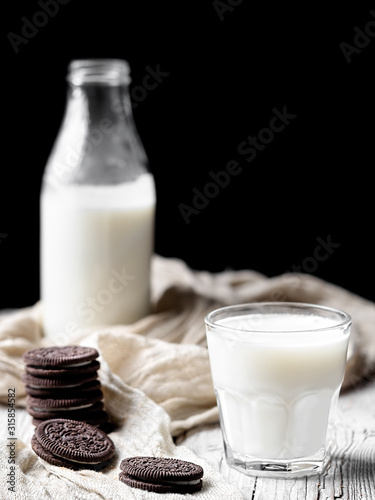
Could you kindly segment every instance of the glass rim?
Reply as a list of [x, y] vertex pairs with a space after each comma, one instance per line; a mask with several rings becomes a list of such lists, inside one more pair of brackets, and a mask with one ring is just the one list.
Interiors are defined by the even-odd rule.
[[[224, 325], [213, 321], [213, 316], [217, 315], [226, 311], [230, 312], [251, 309], [267, 307], [277, 307], [286, 309], [296, 309], [308, 311], [313, 309], [327, 312], [335, 315], [342, 320], [330, 326], [299, 329], [293, 329], [292, 333], [315, 332], [328, 331], [350, 327], [352, 320], [351, 315], [340, 309], [313, 303], [297, 302], [276, 302], [252, 302], [223, 306], [213, 310], [205, 316], [204, 321], [206, 325], [212, 328], [235, 332], [244, 332], [266, 334], [285, 333], [289, 333], [291, 330], [284, 330], [280, 329], [268, 330], [253, 328], [235, 328], [226, 324]], [[254, 311], [254, 314], [261, 314], [261, 311]]]
[[66, 80], [73, 85], [79, 85], [93, 83], [98, 83], [110, 85], [129, 84], [131, 80], [130, 77], [130, 66], [126, 60], [113, 58], [89, 58], [85, 59], [73, 59], [68, 65]]

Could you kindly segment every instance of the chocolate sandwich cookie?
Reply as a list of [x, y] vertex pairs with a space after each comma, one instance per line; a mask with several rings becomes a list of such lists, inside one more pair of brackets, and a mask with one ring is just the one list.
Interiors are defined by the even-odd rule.
[[202, 479], [204, 472], [202, 467], [196, 464], [178, 459], [173, 458], [151, 457], [140, 457], [133, 457], [122, 460], [120, 467], [121, 471], [118, 478], [127, 485], [152, 492], [163, 493], [192, 493], [202, 489]]
[[36, 411], [55, 410], [59, 409], [60, 410], [68, 409], [72, 410], [88, 406], [103, 399], [103, 394], [101, 390], [92, 391], [92, 393], [86, 396], [83, 394], [79, 397], [64, 399], [41, 398], [28, 395], [26, 399], [27, 406], [32, 408]]
[[[80, 470], [81, 468], [80, 464], [72, 462], [67, 463], [67, 461], [60, 458], [54, 455], [43, 447], [38, 441], [34, 434], [31, 439], [31, 447], [35, 453], [37, 455], [44, 460], [49, 463], [56, 466], [65, 467], [69, 468], [73, 470]], [[39, 423], [44, 422], [43, 420]]]
[[62, 399], [75, 398], [89, 395], [94, 391], [101, 389], [101, 384], [98, 379], [94, 379], [94, 380], [81, 384], [68, 387], [63, 386], [58, 388], [46, 387], [30, 386], [26, 385], [25, 390], [28, 395], [36, 397], [45, 398]]
[[[104, 410], [92, 411], [94, 412], [83, 413], [79, 414], [79, 413], [74, 414], [72, 418], [71, 413], [66, 416], [66, 418], [79, 421], [83, 421], [93, 426], [102, 428], [104, 424], [108, 423], [108, 413]], [[32, 419], [32, 425], [36, 426], [48, 419], [54, 418], [65, 418], [65, 415], [62, 417], [61, 414], [56, 413], [56, 414], [51, 413], [52, 417], [42, 419], [34, 417]]]
[[84, 406], [80, 408], [74, 410], [69, 408], [65, 409], [45, 409], [45, 411], [36, 410], [31, 406], [27, 406], [27, 410], [30, 415], [35, 419], [42, 420], [54, 419], [59, 418], [67, 418], [80, 421], [86, 421], [86, 419], [92, 420], [97, 418], [99, 412], [103, 411], [104, 404], [100, 401], [96, 403], [88, 406]]
[[90, 381], [95, 380], [99, 377], [96, 372], [83, 374], [84, 375], [77, 375], [77, 377], [69, 378], [53, 378], [37, 377], [30, 374], [26, 371], [26, 372], [22, 374], [21, 378], [25, 385], [36, 388], [73, 388]]
[[32, 447], [35, 453], [49, 463], [56, 465], [77, 469], [90, 468], [96, 468], [105, 466], [115, 453], [115, 448], [114, 444], [107, 434], [99, 429], [86, 423], [68, 419], [54, 419], [44, 421], [36, 427], [32, 443]]
[[26, 365], [26, 366], [45, 367], [58, 367], [73, 368], [85, 366], [98, 357], [99, 355], [98, 351], [94, 348], [82, 346], [71, 345], [69, 346], [56, 346], [32, 349], [23, 354], [23, 359]]
[[70, 379], [78, 376], [79, 377], [89, 374], [95, 373], [99, 370], [100, 366], [100, 362], [96, 360], [92, 361], [77, 367], [53, 367], [47, 366], [43, 367], [39, 367], [28, 365], [26, 365], [26, 372], [31, 375], [36, 377], [49, 378], [53, 379], [57, 377], [58, 378]]

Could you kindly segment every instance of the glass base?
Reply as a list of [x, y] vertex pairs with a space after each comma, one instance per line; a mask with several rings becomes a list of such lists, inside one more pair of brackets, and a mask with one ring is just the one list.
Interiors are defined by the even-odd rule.
[[322, 474], [325, 470], [330, 460], [330, 453], [326, 453], [320, 452], [313, 456], [307, 457], [299, 457], [294, 459], [276, 460], [270, 460], [257, 457], [247, 456], [243, 456], [235, 452], [224, 442], [226, 460], [229, 466], [245, 474], [253, 476], [290, 479], [295, 478]]

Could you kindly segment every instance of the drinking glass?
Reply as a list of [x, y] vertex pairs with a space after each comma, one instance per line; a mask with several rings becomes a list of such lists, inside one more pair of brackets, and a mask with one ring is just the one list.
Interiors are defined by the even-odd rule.
[[347, 313], [340, 310], [313, 304], [284, 302], [264, 302], [227, 306], [210, 312], [205, 319], [206, 331], [211, 370], [217, 401], [226, 458], [229, 465], [251, 475], [288, 478], [315, 474], [323, 472], [329, 460], [333, 444], [332, 437], [338, 397], [344, 375], [351, 322], [351, 318]]

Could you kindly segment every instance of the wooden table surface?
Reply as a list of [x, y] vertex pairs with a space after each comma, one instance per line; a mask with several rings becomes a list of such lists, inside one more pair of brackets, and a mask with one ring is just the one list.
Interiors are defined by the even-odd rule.
[[[375, 500], [375, 381], [340, 396], [339, 405], [342, 421], [337, 429], [338, 448], [328, 470], [324, 475], [290, 480], [262, 478], [248, 476], [228, 467], [225, 461], [220, 428], [217, 424], [195, 432], [191, 431], [182, 437], [179, 443], [187, 447], [206, 460], [211, 466], [220, 471], [226, 480], [236, 486], [242, 493], [244, 500], [332, 500], [336, 499], [345, 500]], [[17, 408], [17, 437], [26, 444], [30, 442], [34, 428], [30, 423], [30, 417], [25, 409]], [[7, 409], [4, 405], [0, 405], [0, 422], [5, 422], [7, 417]], [[6, 427], [0, 426], [0, 437], [5, 437]]]

